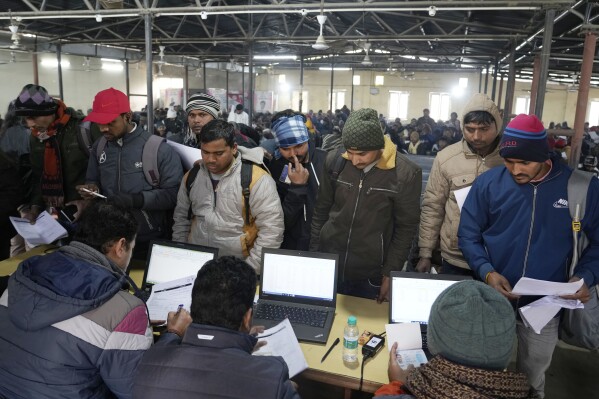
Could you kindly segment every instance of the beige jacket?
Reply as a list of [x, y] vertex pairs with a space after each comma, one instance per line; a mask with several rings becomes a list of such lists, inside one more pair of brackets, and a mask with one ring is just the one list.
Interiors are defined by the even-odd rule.
[[[503, 160], [499, 155], [499, 135], [495, 149], [484, 158], [473, 152], [464, 139], [446, 148], [438, 153], [433, 163], [424, 195], [422, 203], [419, 233], [419, 253], [420, 257], [430, 258], [434, 250], [440, 246], [442, 259], [455, 266], [465, 268], [469, 268], [458, 246], [458, 239], [457, 235], [460, 219], [460, 212], [456, 200], [454, 192], [472, 185], [475, 179], [482, 173], [492, 168], [503, 164]], [[475, 94], [463, 110], [464, 115], [472, 111], [485, 111], [490, 113], [495, 119], [498, 132], [501, 132], [502, 122], [498, 108], [485, 94]]]

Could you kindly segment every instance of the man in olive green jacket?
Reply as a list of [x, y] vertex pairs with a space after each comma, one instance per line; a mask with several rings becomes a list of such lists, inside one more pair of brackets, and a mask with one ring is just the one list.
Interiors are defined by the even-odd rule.
[[503, 164], [498, 147], [502, 125], [502, 119], [495, 103], [483, 93], [473, 95], [464, 110], [463, 131], [463, 139], [439, 152], [434, 160], [423, 199], [419, 232], [419, 251], [420, 259], [416, 267], [418, 272], [428, 272], [431, 268], [432, 252], [440, 246], [443, 261], [440, 273], [448, 274], [473, 275], [458, 246], [457, 234], [460, 218], [460, 211], [456, 198], [461, 193], [455, 194], [460, 190], [469, 189], [477, 176], [489, 169]]
[[362, 109], [350, 114], [344, 127], [343, 140], [345, 151], [332, 151], [328, 154], [312, 221], [310, 250], [339, 254], [339, 263], [337, 292], [344, 294], [376, 299], [380, 303], [389, 297], [389, 273], [393, 270], [401, 270], [407, 258], [419, 219], [422, 172], [420, 168], [403, 155], [398, 153], [390, 138], [384, 136], [376, 111], [372, 109]]

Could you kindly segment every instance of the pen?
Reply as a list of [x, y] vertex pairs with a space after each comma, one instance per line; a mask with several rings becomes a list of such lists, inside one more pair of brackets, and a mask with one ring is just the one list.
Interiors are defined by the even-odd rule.
[[184, 304], [179, 304], [178, 309], [176, 313], [179, 314], [181, 310], [182, 308], [183, 310]]
[[324, 361], [333, 349], [340, 341], [339, 337], [338, 339], [337, 337], [336, 339], [332, 344], [325, 354], [322, 358], [321, 361], [321, 363], [324, 362]]
[[99, 198], [106, 199], [107, 199], [107, 197], [103, 195], [96, 192], [90, 190], [86, 188], [81, 188], [81, 190]]

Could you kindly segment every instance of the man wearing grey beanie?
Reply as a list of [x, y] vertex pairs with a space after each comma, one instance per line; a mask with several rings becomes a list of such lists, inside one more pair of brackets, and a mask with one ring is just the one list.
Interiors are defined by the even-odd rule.
[[376, 109], [361, 109], [350, 114], [344, 126], [341, 149], [329, 152], [326, 158], [323, 175], [312, 220], [310, 250], [339, 254], [338, 284], [337, 291], [343, 294], [375, 299], [379, 302], [388, 300], [390, 271], [403, 269], [419, 219], [422, 172], [420, 168], [399, 152], [389, 137], [384, 136]]
[[433, 357], [429, 362], [417, 368], [401, 369], [397, 361], [397, 342], [391, 347], [388, 373], [391, 382], [383, 386], [376, 392], [375, 397], [383, 396], [387, 398], [428, 398], [432, 399], [491, 398], [537, 398], [536, 393], [531, 390], [525, 373], [506, 371], [516, 340], [516, 318], [510, 303], [498, 292], [481, 282], [469, 280], [455, 283], [442, 292], [432, 306], [427, 330], [429, 350]]

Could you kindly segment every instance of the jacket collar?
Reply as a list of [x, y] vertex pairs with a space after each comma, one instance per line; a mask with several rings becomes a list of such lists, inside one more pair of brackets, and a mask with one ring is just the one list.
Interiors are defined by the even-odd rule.
[[214, 326], [192, 323], [188, 328], [182, 340], [182, 344], [219, 349], [236, 348], [251, 354], [258, 339], [248, 334], [226, 328]]
[[464, 153], [466, 157], [477, 157], [486, 158], [488, 157], [499, 153], [499, 144], [501, 139], [501, 135], [498, 135], [495, 140], [494, 143], [494, 147], [492, 151], [490, 153], [483, 157], [474, 152], [463, 136], [462, 139], [462, 148]]
[[[378, 169], [387, 170], [395, 168], [396, 164], [396, 157], [397, 147], [392, 141], [389, 136], [385, 135], [384, 140], [385, 145], [384, 146], [382, 155], [379, 159], [375, 165]], [[342, 154], [343, 158], [347, 160], [349, 159], [347, 151]]]

